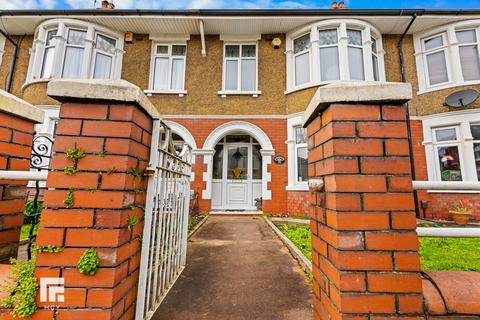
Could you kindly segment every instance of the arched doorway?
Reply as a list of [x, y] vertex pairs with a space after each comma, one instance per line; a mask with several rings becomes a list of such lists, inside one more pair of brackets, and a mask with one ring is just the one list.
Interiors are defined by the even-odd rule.
[[215, 152], [213, 158], [212, 187], [212, 210], [255, 210], [255, 199], [262, 197], [262, 156], [260, 152], [261, 147], [256, 139], [247, 134], [230, 134], [222, 138], [215, 147]]
[[[214, 129], [206, 139], [202, 151], [207, 169], [203, 179], [206, 183], [206, 187], [203, 191], [202, 199], [212, 199], [212, 210], [255, 210], [255, 199], [260, 197], [264, 200], [271, 200], [271, 192], [268, 188], [268, 183], [271, 179], [271, 175], [268, 171], [268, 166], [271, 162], [271, 157], [274, 153], [271, 141], [264, 131], [254, 124], [243, 121], [234, 121], [225, 123]], [[214, 176], [214, 166], [216, 171]]]

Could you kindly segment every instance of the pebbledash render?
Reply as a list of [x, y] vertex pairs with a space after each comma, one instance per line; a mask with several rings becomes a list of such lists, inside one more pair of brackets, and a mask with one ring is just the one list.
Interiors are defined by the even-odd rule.
[[[54, 133], [59, 113], [59, 103], [45, 94], [50, 79], [124, 79], [138, 86], [147, 96], [173, 130], [175, 143], [189, 143], [195, 155], [191, 188], [198, 197], [200, 211], [260, 210], [272, 215], [308, 215], [307, 161], [308, 139], [302, 124], [302, 115], [318, 88], [336, 81], [410, 82], [413, 88], [413, 98], [408, 104], [410, 127], [399, 126], [400, 135], [410, 130], [413, 149], [415, 180], [446, 181], [480, 181], [480, 99], [465, 107], [448, 107], [443, 102], [450, 93], [465, 89], [480, 89], [480, 10], [357, 10], [353, 9], [299, 10], [199, 10], [173, 11], [96, 9], [61, 11], [1, 11], [0, 60], [0, 87], [46, 111], [45, 123], [37, 126], [37, 132]], [[480, 194], [455, 190], [418, 192], [418, 209], [420, 216], [448, 219], [449, 206], [460, 199], [473, 210], [475, 220], [480, 221]], [[411, 164], [399, 157], [398, 166], [399, 171], [410, 170]]]

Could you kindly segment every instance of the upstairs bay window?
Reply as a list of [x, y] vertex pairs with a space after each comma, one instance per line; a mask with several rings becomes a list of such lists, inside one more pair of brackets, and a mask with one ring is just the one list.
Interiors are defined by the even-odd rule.
[[150, 83], [151, 92], [156, 93], [177, 93], [181, 95], [185, 93], [184, 86], [185, 73], [186, 55], [186, 44], [154, 44], [151, 64]]
[[251, 94], [255, 96], [259, 94], [258, 87], [258, 74], [257, 51], [257, 44], [224, 44], [223, 76], [222, 90], [217, 93], [222, 95], [231, 94]]
[[123, 50], [123, 38], [121, 34], [91, 23], [70, 19], [55, 19], [44, 22], [37, 28], [31, 52], [27, 82], [43, 81], [55, 78], [75, 79], [82, 78], [120, 79]]
[[384, 53], [380, 33], [372, 26], [360, 21], [351, 19], [341, 20], [326, 20], [295, 31], [287, 35], [287, 89], [286, 93], [312, 86], [324, 84], [334, 81], [342, 80], [377, 81], [385, 81], [383, 58]]
[[419, 85], [419, 93], [425, 92], [457, 86], [480, 83], [480, 20], [467, 20], [432, 30], [422, 34], [414, 35], [414, 39]]

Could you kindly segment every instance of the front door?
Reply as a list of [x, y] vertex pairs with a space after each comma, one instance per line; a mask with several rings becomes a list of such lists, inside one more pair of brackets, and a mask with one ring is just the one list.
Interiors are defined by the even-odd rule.
[[226, 149], [227, 155], [224, 176], [226, 178], [225, 185], [226, 183], [225, 194], [226, 198], [225, 204], [228, 209], [234, 209], [238, 210], [249, 209], [252, 201], [251, 197], [252, 193], [251, 168], [252, 158], [252, 152], [251, 145], [235, 145], [227, 144]]

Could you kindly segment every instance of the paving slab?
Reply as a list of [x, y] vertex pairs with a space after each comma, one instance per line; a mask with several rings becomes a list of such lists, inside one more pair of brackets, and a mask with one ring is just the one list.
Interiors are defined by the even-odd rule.
[[210, 216], [208, 220], [190, 240], [188, 245], [187, 266], [153, 317], [154, 320], [202, 320], [219, 319], [238, 320], [242, 319], [301, 320], [311, 320], [313, 316], [311, 286], [306, 276], [287, 249], [261, 217], [244, 217]]

